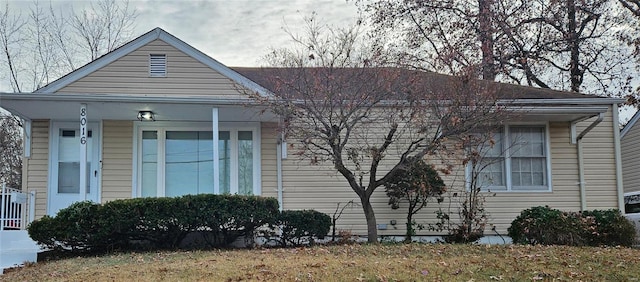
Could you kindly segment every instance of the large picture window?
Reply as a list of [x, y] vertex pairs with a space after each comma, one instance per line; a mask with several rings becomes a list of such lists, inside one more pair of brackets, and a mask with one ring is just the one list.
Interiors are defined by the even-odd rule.
[[494, 134], [492, 146], [487, 146], [482, 152], [482, 156], [477, 174], [478, 178], [478, 184], [482, 190], [501, 191], [551, 191], [550, 184], [548, 149], [546, 126], [540, 125], [508, 125], [501, 131]]
[[138, 174], [139, 196], [145, 197], [164, 196], [170, 197], [191, 194], [212, 193], [250, 195], [260, 194], [259, 179], [259, 154], [258, 127], [254, 126], [237, 128], [229, 127], [220, 127], [218, 141], [218, 155], [219, 191], [214, 191], [214, 156], [213, 135], [211, 130], [176, 128], [171, 127], [161, 128], [139, 128], [138, 133]]

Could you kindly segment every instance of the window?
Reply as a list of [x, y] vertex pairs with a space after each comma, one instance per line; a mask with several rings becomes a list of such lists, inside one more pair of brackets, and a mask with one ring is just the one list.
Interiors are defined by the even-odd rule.
[[[79, 130], [74, 130], [60, 129], [58, 147], [58, 162], [57, 166], [58, 170], [58, 186], [57, 184], [58, 193], [80, 193], [80, 182], [79, 178], [80, 172], [80, 149], [79, 151], [80, 137]], [[86, 186], [86, 192], [89, 193], [90, 189], [92, 153], [93, 142], [88, 142], [87, 143], [87, 162], [86, 177], [87, 181]], [[92, 140], [92, 132], [90, 129], [87, 136], [90, 141]]]
[[[476, 166], [478, 179], [478, 184], [483, 190], [500, 191], [550, 191], [550, 184], [548, 146], [546, 135], [546, 126], [512, 125], [506, 127], [501, 132], [495, 133], [493, 146], [484, 146], [481, 151], [482, 157], [480, 165]], [[471, 172], [471, 167], [468, 171], [468, 176]]]
[[213, 193], [223, 193], [247, 195], [256, 195], [260, 194], [258, 126], [253, 127], [231, 128], [220, 128], [218, 142], [218, 151], [219, 191], [214, 191], [214, 182], [213, 135], [211, 130], [187, 130], [180, 128], [157, 128], [147, 127], [139, 129], [138, 177], [139, 189], [138, 195], [143, 197], [166, 196], [170, 197], [190, 194]]
[[167, 71], [167, 59], [166, 54], [150, 54], [149, 57], [149, 73], [150, 77], [166, 77]]

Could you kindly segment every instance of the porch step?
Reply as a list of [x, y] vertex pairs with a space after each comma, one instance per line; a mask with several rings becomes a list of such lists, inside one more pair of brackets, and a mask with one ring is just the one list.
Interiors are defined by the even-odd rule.
[[37, 255], [40, 249], [38, 245], [30, 238], [26, 230], [5, 230], [0, 232], [0, 274], [7, 268], [19, 266], [27, 262], [37, 262]]

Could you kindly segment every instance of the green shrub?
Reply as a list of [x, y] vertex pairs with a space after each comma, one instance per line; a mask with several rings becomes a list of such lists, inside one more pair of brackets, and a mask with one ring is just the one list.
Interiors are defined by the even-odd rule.
[[385, 183], [385, 192], [389, 199], [388, 203], [392, 209], [398, 209], [401, 203], [407, 203], [407, 208], [405, 242], [412, 242], [412, 236], [416, 236], [416, 229], [424, 229], [423, 225], [416, 222], [412, 217], [426, 206], [430, 200], [435, 199], [439, 202], [441, 201], [441, 195], [446, 192], [446, 186], [433, 165], [426, 163], [424, 160], [420, 159], [411, 163], [407, 169], [396, 174]]
[[[315, 239], [323, 239], [329, 232], [332, 223], [330, 217], [326, 214], [313, 210], [286, 210], [279, 213], [274, 227], [272, 227], [271, 233], [277, 233], [276, 241], [280, 246], [298, 246], [306, 244], [313, 244]], [[272, 232], [277, 229], [281, 232]]]
[[601, 210], [585, 211], [581, 214], [586, 217], [592, 217], [595, 219], [596, 227], [589, 237], [589, 244], [593, 246], [601, 246], [605, 245], [614, 246], [618, 245], [625, 246], [631, 246], [635, 243], [636, 233], [633, 223], [626, 219], [618, 209], [611, 209], [607, 210]]
[[111, 230], [102, 227], [103, 223], [101, 219], [101, 206], [89, 201], [85, 201], [75, 203], [66, 208], [59, 211], [56, 217], [52, 217], [46, 216], [39, 220], [34, 222], [27, 228], [31, 238], [52, 249], [60, 249], [78, 252], [92, 250], [103, 249], [113, 247], [116, 243], [112, 236]]
[[601, 211], [567, 212], [540, 206], [524, 210], [512, 223], [508, 230], [508, 234], [512, 239], [514, 243], [523, 244], [562, 245], [583, 246], [618, 245], [629, 246], [633, 243], [635, 236], [634, 226], [616, 210]]
[[123, 249], [168, 249], [180, 247], [187, 236], [194, 233], [201, 235], [203, 243], [194, 247], [216, 247], [225, 246], [242, 236], [252, 236], [255, 229], [261, 226], [274, 223], [278, 212], [278, 204], [276, 199], [250, 196], [200, 194], [173, 198], [143, 198], [116, 200], [101, 205], [88, 202], [79, 202], [59, 211], [55, 217], [45, 217], [32, 223], [28, 228], [30, 236], [36, 241], [50, 248], [72, 251], [99, 251], [116, 248]]
[[66, 226], [59, 224], [57, 220], [53, 217], [46, 215], [41, 218], [33, 222], [28, 225], [27, 230], [29, 235], [33, 240], [50, 249], [59, 249], [60, 245], [56, 243], [56, 238], [61, 238], [62, 236], [63, 230]]
[[211, 195], [198, 196], [192, 195], [184, 196], [184, 203], [188, 210], [194, 213], [188, 217], [195, 220], [189, 224], [192, 231], [204, 231], [203, 240], [209, 245], [214, 247], [225, 246], [231, 243], [241, 236], [252, 236], [255, 230], [259, 227], [269, 224], [273, 224], [276, 220], [279, 206], [276, 199], [251, 196], [221, 195]]

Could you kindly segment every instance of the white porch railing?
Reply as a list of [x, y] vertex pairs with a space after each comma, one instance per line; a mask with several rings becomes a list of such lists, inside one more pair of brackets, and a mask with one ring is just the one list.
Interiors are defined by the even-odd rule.
[[35, 190], [29, 193], [25, 193], [17, 189], [6, 187], [6, 185], [2, 183], [2, 188], [0, 192], [0, 231], [5, 230], [22, 230], [26, 229], [28, 223], [32, 222], [34, 220], [35, 206]]

